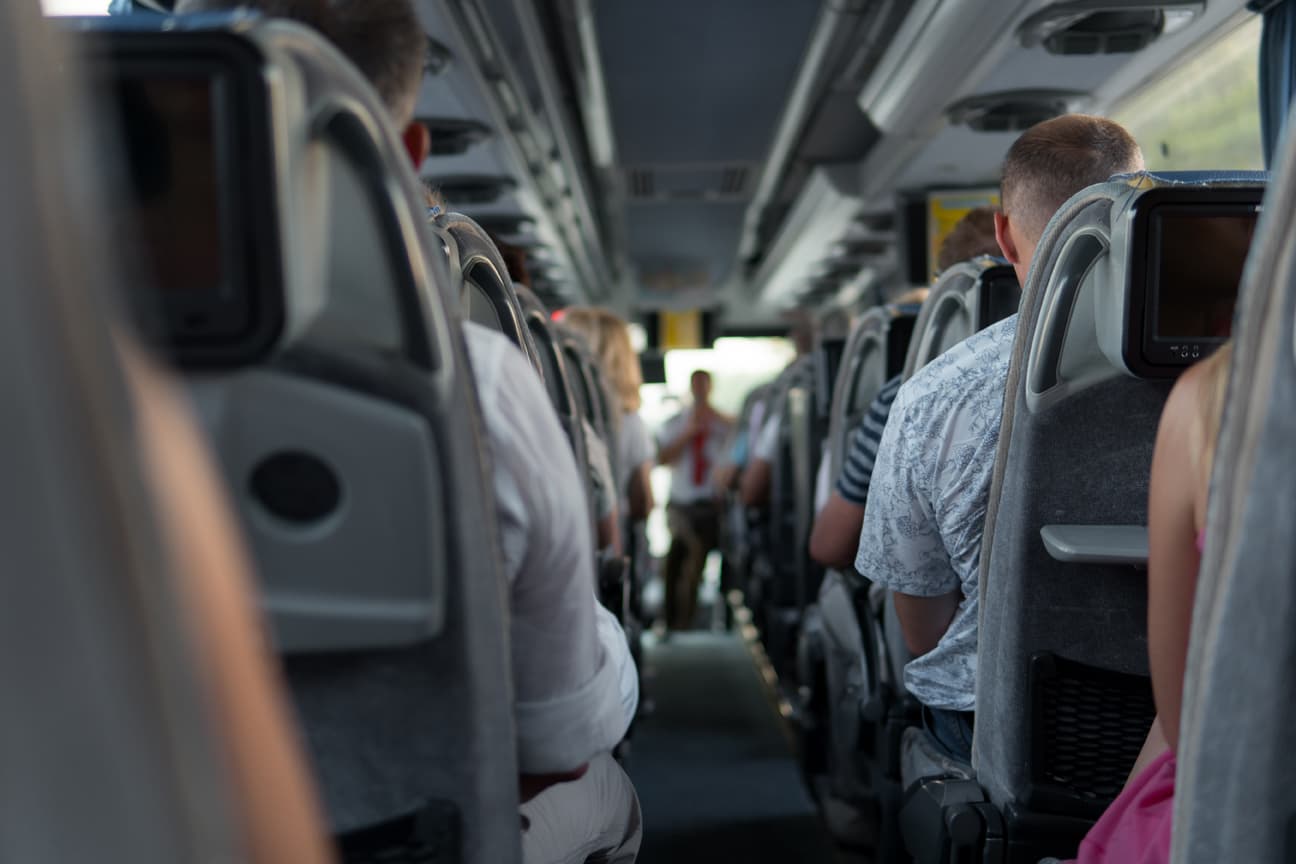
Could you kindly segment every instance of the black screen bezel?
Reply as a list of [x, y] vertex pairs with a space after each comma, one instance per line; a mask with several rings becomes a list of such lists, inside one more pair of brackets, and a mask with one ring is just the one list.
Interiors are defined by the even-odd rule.
[[1139, 377], [1166, 378], [1174, 377], [1218, 347], [1225, 339], [1170, 340], [1157, 338], [1156, 324], [1159, 271], [1159, 252], [1158, 215], [1189, 213], [1202, 216], [1236, 216], [1259, 211], [1265, 188], [1257, 187], [1167, 187], [1150, 190], [1136, 202], [1129, 240], [1130, 264], [1128, 268], [1122, 348], [1122, 356], [1129, 371]]
[[[262, 55], [245, 39], [222, 30], [166, 33], [108, 29], [87, 33], [89, 70], [97, 81], [114, 82], [120, 74], [190, 80], [211, 79], [217, 138], [214, 146], [220, 207], [222, 278], [216, 292], [151, 288], [152, 300], [162, 318], [161, 346], [175, 363], [188, 367], [226, 367], [250, 364], [264, 358], [275, 345], [284, 327], [285, 276], [282, 263], [273, 134], [269, 118], [271, 103]], [[146, 290], [139, 285], [128, 290]]]

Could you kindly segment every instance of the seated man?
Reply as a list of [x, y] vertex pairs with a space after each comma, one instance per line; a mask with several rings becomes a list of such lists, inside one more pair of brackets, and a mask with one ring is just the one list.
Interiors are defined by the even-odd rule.
[[[490, 452], [502, 550], [509, 585], [510, 633], [522, 820], [522, 855], [527, 863], [581, 861], [594, 854], [617, 864], [628, 864], [636, 858], [641, 836], [639, 806], [632, 784], [609, 754], [627, 731], [638, 704], [637, 678], [624, 633], [595, 597], [592, 530], [581, 502], [585, 495], [573, 455], [541, 381], [520, 350], [500, 334], [466, 322], [464, 334]], [[339, 46], [374, 85], [404, 133], [404, 140], [416, 165], [422, 164], [431, 147], [428, 129], [412, 121], [426, 48], [419, 19], [409, 0], [180, 0], [177, 12], [216, 11], [251, 6], [272, 17], [290, 17], [312, 26]]]
[[[878, 444], [902, 379], [898, 375], [886, 382], [871, 404], [863, 421], [852, 434], [840, 477], [826, 503], [817, 512], [810, 542], [810, 555], [823, 566], [845, 572], [852, 568], [857, 549], [866, 500]], [[993, 210], [982, 206], [971, 211], [963, 217], [941, 244], [937, 260], [938, 274], [958, 263], [982, 256], [997, 256], [1000, 252], [994, 233]], [[895, 305], [920, 304], [926, 299], [927, 289], [916, 289], [896, 299]]]
[[[983, 528], [999, 436], [1007, 378], [1017, 320], [1016, 314], [966, 339], [917, 372], [898, 392], [877, 450], [855, 565], [863, 576], [891, 589], [905, 642], [916, 658], [905, 667], [905, 686], [924, 706], [924, 728], [949, 757], [970, 762], [976, 672], [978, 573]], [[1001, 184], [1002, 212], [995, 215], [996, 235], [1003, 254], [1024, 284], [1037, 245], [1052, 214], [1073, 194], [1113, 175], [1143, 169], [1142, 153], [1127, 132], [1113, 121], [1082, 115], [1066, 115], [1034, 126], [1015, 141], [1004, 163]]]

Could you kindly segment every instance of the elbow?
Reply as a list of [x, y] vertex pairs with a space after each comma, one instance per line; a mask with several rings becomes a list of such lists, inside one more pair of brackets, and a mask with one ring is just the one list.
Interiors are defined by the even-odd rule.
[[915, 658], [923, 656], [933, 650], [939, 642], [939, 637], [933, 639], [929, 633], [917, 633], [902, 626], [903, 641], [910, 654]]
[[820, 522], [816, 521], [809, 543], [809, 552], [812, 559], [822, 566], [840, 571], [850, 569], [854, 563], [854, 549], [838, 541]]
[[769, 469], [767, 464], [756, 460], [744, 471], [740, 483], [740, 498], [743, 504], [748, 507], [759, 507], [764, 505], [767, 501], [769, 489]]

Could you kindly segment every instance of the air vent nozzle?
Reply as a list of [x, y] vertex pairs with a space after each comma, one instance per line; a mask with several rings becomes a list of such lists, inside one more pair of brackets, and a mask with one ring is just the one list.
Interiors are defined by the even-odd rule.
[[416, 121], [428, 128], [431, 140], [430, 156], [457, 156], [465, 153], [474, 146], [489, 139], [492, 133], [489, 127], [478, 121], [470, 119], [419, 117]]
[[444, 73], [450, 65], [453, 57], [452, 53], [446, 45], [431, 36], [427, 36], [424, 63], [424, 74], [431, 77], [435, 77]]
[[1130, 53], [1142, 50], [1162, 35], [1182, 28], [1199, 16], [1205, 9], [1205, 0], [1075, 0], [1048, 6], [1022, 23], [1018, 32], [1021, 43], [1029, 49], [1041, 44], [1050, 53], [1061, 55], [1090, 55]]
[[[534, 233], [537, 227], [536, 221], [528, 215], [521, 213], [516, 214], [503, 214], [475, 217], [475, 221], [488, 233], [497, 237], [512, 237]], [[510, 241], [513, 246], [525, 246], [526, 244], [515, 241]]]
[[452, 209], [458, 209], [468, 205], [493, 203], [503, 195], [516, 187], [516, 181], [506, 176], [467, 174], [428, 178], [430, 183], [439, 188], [444, 198]]
[[1086, 94], [1076, 91], [1038, 89], [1006, 91], [969, 97], [953, 104], [947, 110], [947, 119], [953, 125], [962, 125], [979, 132], [1020, 132], [1042, 122], [1075, 110], [1088, 98]]

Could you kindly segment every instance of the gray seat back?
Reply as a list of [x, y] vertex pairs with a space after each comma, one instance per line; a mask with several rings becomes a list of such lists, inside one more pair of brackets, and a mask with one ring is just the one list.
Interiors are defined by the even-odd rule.
[[1204, 554], [1201, 561], [1186, 675], [1175, 793], [1173, 862], [1187, 864], [1221, 861], [1291, 861], [1296, 851], [1292, 828], [1296, 805], [1296, 762], [1290, 756], [1289, 732], [1296, 702], [1291, 676], [1296, 614], [1296, 549], [1291, 526], [1296, 523], [1296, 467], [1290, 450], [1296, 434], [1296, 284], [1292, 278], [1296, 244], [1296, 146], [1289, 136], [1266, 200], [1239, 301], [1234, 354], [1223, 421], [1214, 463]]
[[881, 306], [868, 311], [852, 328], [847, 340], [834, 384], [828, 434], [831, 479], [840, 476], [851, 434], [861, 423], [873, 400], [888, 380], [902, 371], [916, 322], [916, 315], [911, 307]]
[[1142, 205], [1165, 193], [1184, 203], [1226, 197], [1255, 201], [1264, 181], [1255, 174], [1232, 183], [1205, 177], [1183, 181], [1139, 175], [1085, 189], [1061, 207], [1044, 232], [1024, 294], [1008, 373], [1004, 412], [980, 562], [977, 715], [974, 756], [978, 777], [996, 804], [1013, 806], [1015, 813], [1042, 813], [1094, 819], [1120, 789], [1141, 746], [1154, 711], [1147, 677], [1146, 586], [1143, 572], [1106, 548], [1068, 556], [1049, 552], [1040, 532], [1048, 526], [1145, 526], [1147, 482], [1156, 427], [1175, 367], [1159, 378], [1133, 377], [1119, 358], [1122, 335], [1145, 321], [1128, 313], [1127, 299], [1136, 295], [1135, 262], [1151, 248], [1135, 245], [1132, 228]]
[[257, 290], [273, 292], [282, 316], [269, 342], [230, 360], [186, 369], [191, 393], [219, 455], [258, 566], [264, 599], [334, 830], [342, 834], [401, 819], [420, 820], [422, 832], [464, 861], [496, 862], [517, 860], [516, 771], [503, 577], [473, 391], [444, 253], [427, 227], [419, 187], [377, 94], [336, 50], [308, 29], [284, 22], [200, 18], [152, 31], [97, 33], [98, 60], [191, 72], [236, 57], [230, 77], [260, 95], [224, 120], [245, 125], [260, 155], [238, 180], [269, 183], [278, 206], [271, 230], [279, 269]]

